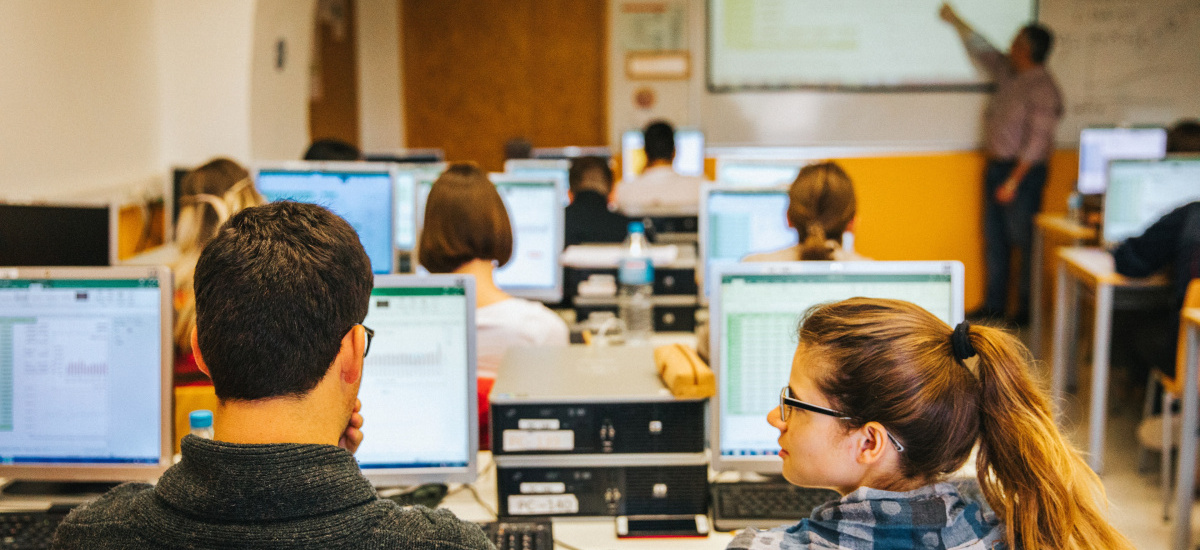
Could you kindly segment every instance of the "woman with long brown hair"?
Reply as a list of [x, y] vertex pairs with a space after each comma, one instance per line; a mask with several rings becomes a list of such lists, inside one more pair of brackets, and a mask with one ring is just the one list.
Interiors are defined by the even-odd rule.
[[787, 214], [788, 225], [797, 231], [799, 244], [782, 250], [750, 255], [743, 259], [749, 262], [786, 261], [852, 261], [868, 259], [843, 248], [843, 234], [852, 229], [857, 215], [857, 199], [852, 180], [838, 164], [832, 161], [825, 161], [804, 166], [788, 189], [789, 203]]
[[[764, 532], [749, 530], [736, 536], [730, 549], [827, 548], [882, 549], [902, 548], [1125, 549], [1133, 545], [1104, 519], [1105, 493], [1099, 480], [1056, 427], [1047, 398], [1028, 375], [1030, 356], [1019, 340], [999, 329], [962, 323], [954, 329], [915, 304], [893, 300], [856, 298], [812, 308], [801, 324], [791, 374], [779, 405], [766, 419], [779, 430], [784, 478], [797, 486], [833, 488], [844, 496], [815, 509], [810, 517], [793, 526]], [[945, 477], [961, 468], [977, 446], [978, 483], [993, 515], [978, 503], [963, 499]]]

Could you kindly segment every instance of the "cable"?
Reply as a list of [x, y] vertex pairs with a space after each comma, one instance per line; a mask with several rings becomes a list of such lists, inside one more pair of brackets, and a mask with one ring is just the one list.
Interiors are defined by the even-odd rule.
[[557, 539], [552, 539], [555, 546], [563, 548], [567, 550], [581, 550], [581, 549], [572, 545], [563, 542]]
[[498, 513], [484, 501], [478, 493], [473, 485], [464, 485], [465, 489], [470, 492], [475, 501], [487, 512], [498, 521], [499, 519]]

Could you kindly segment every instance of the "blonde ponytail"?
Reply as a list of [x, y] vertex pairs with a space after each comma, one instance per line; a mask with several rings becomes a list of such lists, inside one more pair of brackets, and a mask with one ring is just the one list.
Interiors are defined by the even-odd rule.
[[1106, 521], [1102, 510], [1106, 502], [1104, 489], [1099, 479], [1058, 429], [1045, 393], [1033, 383], [1027, 372], [1031, 359], [1023, 345], [1012, 336], [998, 329], [980, 326], [971, 328], [970, 340], [978, 355], [976, 369], [980, 387], [980, 441], [977, 462], [979, 484], [987, 501], [1004, 524], [1008, 548], [1112, 549], [1132, 548], [1132, 544]]

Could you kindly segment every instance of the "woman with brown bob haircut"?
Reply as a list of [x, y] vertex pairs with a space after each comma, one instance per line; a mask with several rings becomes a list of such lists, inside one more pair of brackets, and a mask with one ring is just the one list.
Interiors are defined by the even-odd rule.
[[505, 204], [492, 183], [475, 164], [457, 163], [451, 165], [433, 184], [426, 202], [423, 227], [418, 242], [418, 262], [431, 273], [451, 273], [472, 275], [476, 282], [477, 370], [480, 405], [481, 443], [487, 444], [487, 400], [501, 360], [508, 348], [569, 344], [569, 332], [565, 322], [542, 304], [512, 297], [495, 285], [494, 270], [508, 263], [514, 251], [514, 236]]
[[[1057, 428], [1048, 399], [1029, 374], [1030, 354], [1015, 337], [997, 328], [961, 323], [954, 329], [921, 307], [899, 300], [854, 298], [811, 308], [802, 321], [790, 376], [781, 392], [779, 405], [768, 414], [767, 421], [779, 431], [783, 476], [794, 485], [835, 489], [843, 498], [818, 506], [808, 518], [793, 526], [758, 533], [752, 529], [738, 535], [728, 548], [754, 550], [825, 548], [884, 549], [1132, 549], [1133, 545], [1104, 519], [1105, 493], [1099, 479]], [[963, 499], [947, 477], [963, 466], [977, 447], [977, 480], [992, 514], [979, 503]]]

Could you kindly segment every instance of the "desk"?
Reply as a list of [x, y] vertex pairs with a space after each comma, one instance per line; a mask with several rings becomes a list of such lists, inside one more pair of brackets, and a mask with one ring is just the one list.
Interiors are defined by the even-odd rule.
[[1044, 242], [1047, 235], [1070, 240], [1073, 246], [1078, 246], [1095, 240], [1097, 235], [1094, 228], [1082, 225], [1061, 214], [1041, 213], [1035, 217], [1035, 229], [1032, 243], [1030, 272], [1031, 284], [1029, 309], [1030, 315], [1030, 350], [1035, 358], [1040, 358], [1042, 354], [1041, 346], [1044, 326], [1043, 311], [1043, 274]]
[[1054, 328], [1051, 371], [1051, 398], [1057, 415], [1061, 415], [1060, 406], [1068, 369], [1077, 363], [1074, 357], [1079, 299], [1079, 287], [1083, 285], [1093, 289], [1095, 297], [1095, 315], [1093, 335], [1091, 397], [1089, 418], [1088, 463], [1097, 474], [1102, 473], [1106, 415], [1109, 363], [1108, 359], [1112, 318], [1114, 290], [1118, 288], [1156, 288], [1169, 286], [1167, 278], [1161, 274], [1143, 279], [1127, 278], [1116, 273], [1112, 255], [1103, 249], [1086, 247], [1064, 247], [1057, 250], [1057, 285], [1054, 312]]
[[1183, 382], [1182, 413], [1182, 428], [1180, 440], [1179, 457], [1176, 468], [1176, 498], [1175, 522], [1172, 539], [1172, 549], [1177, 550], [1186, 550], [1191, 548], [1191, 513], [1194, 495], [1192, 488], [1195, 481], [1195, 467], [1198, 442], [1195, 435], [1200, 425], [1200, 392], [1185, 389], [1196, 387], [1200, 373], [1200, 314], [1200, 308], [1189, 308], [1182, 311], [1182, 324], [1186, 334], [1186, 357]]
[[[604, 549], [643, 550], [682, 550], [686, 549], [711, 550], [723, 549], [732, 541], [733, 533], [714, 532], [707, 538], [647, 539], [617, 539], [615, 532], [615, 520], [611, 517], [590, 517], [586, 518], [553, 518], [554, 539], [581, 550]], [[480, 523], [494, 521], [493, 512], [497, 505], [495, 466], [490, 454], [484, 451], [479, 454], [480, 476], [473, 486], [480, 497], [491, 509], [486, 509], [478, 503], [468, 491], [453, 487], [442, 505], [456, 514], [459, 518]]]

